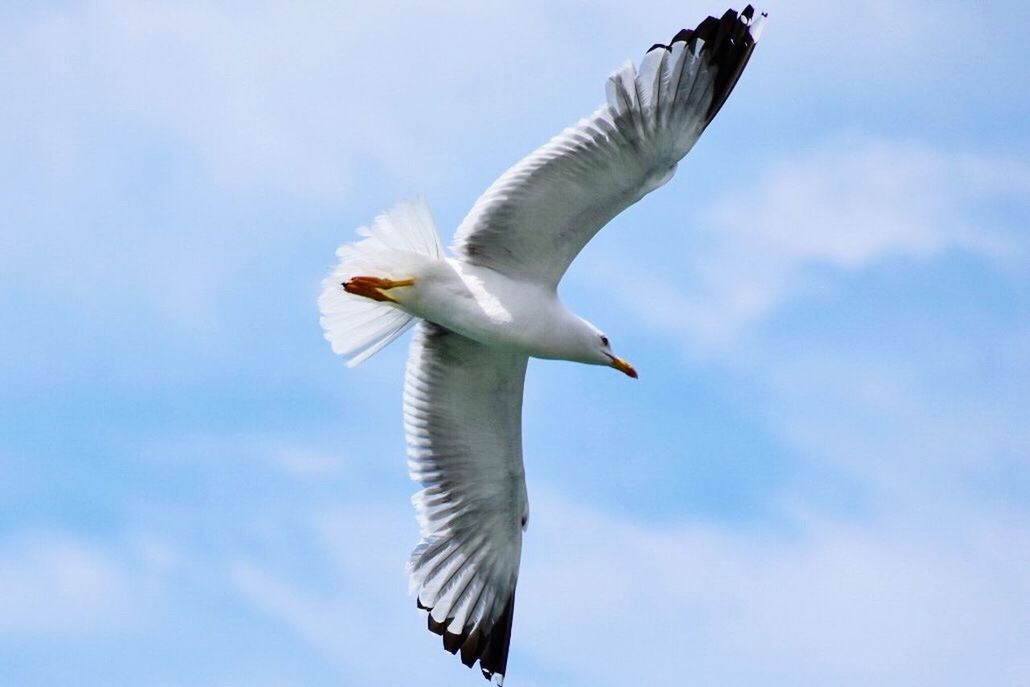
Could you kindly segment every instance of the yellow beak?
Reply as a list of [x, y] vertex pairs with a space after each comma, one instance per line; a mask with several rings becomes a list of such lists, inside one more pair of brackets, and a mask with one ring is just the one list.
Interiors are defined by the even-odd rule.
[[609, 354], [612, 362], [610, 366], [635, 379], [638, 379], [638, 374], [634, 367], [627, 361]]

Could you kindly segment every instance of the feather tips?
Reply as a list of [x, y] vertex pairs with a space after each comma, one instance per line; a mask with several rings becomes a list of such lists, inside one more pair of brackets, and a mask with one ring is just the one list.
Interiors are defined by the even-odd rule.
[[521, 523], [527, 511], [521, 452], [521, 401], [526, 358], [498, 352], [432, 324], [422, 323], [411, 347], [405, 390], [405, 419], [411, 475], [424, 486], [413, 498], [423, 539], [414, 550], [409, 563], [410, 585], [417, 594], [417, 605], [428, 612], [427, 628], [442, 637], [444, 648], [470, 666], [478, 662], [485, 675], [504, 679], [511, 629], [510, 615], [521, 553]]

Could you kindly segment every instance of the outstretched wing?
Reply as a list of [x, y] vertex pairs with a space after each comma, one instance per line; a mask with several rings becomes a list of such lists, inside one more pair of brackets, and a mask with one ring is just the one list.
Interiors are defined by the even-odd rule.
[[418, 606], [429, 611], [428, 629], [443, 636], [444, 647], [471, 667], [478, 660], [485, 677], [502, 679], [506, 669], [523, 532], [528, 514], [521, 445], [521, 410], [527, 357], [484, 346], [436, 325], [422, 321], [412, 344], [407, 367], [404, 410], [411, 476], [425, 487], [413, 497], [423, 537], [409, 563], [411, 587], [418, 592]]
[[456, 233], [454, 251], [460, 258], [517, 277], [555, 286], [584, 245], [614, 216], [673, 177], [678, 161], [686, 155], [732, 91], [756, 44], [765, 15], [753, 23], [754, 9], [749, 5], [740, 15], [729, 9], [720, 20], [710, 16], [695, 29], [679, 31], [668, 46], [658, 43], [646, 53], [638, 73], [630, 62], [610, 77], [607, 86], [607, 101], [594, 114], [568, 129], [507, 171], [480, 197]]

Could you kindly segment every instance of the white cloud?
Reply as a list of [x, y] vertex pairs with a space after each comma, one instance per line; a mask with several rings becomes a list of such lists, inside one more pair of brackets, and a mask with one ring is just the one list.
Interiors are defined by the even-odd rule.
[[0, 634], [23, 636], [43, 636], [95, 632], [99, 630], [120, 629], [131, 623], [133, 583], [121, 560], [106, 549], [69, 537], [44, 535], [31, 537], [26, 535], [0, 544]]
[[990, 532], [908, 532], [890, 521], [856, 526], [816, 518], [797, 523], [797, 536], [697, 525], [658, 529], [620, 520], [537, 492], [534, 497], [538, 526], [529, 531], [516, 631], [518, 646], [569, 684], [632, 684], [809, 685], [1016, 684], [1030, 678], [1030, 668], [1021, 651], [1030, 637], [1023, 619], [1029, 592], [1026, 522]]
[[321, 598], [280, 580], [257, 564], [239, 561], [230, 571], [230, 579], [236, 590], [265, 613], [283, 621], [306, 641], [333, 657], [340, 659], [346, 655], [346, 647], [342, 639], [349, 618], [360, 618], [362, 614], [349, 606], [345, 597]]
[[352, 474], [350, 463], [343, 455], [347, 450], [348, 442], [337, 438], [335, 448], [315, 439], [286, 440], [278, 436], [243, 432], [229, 433], [196, 433], [161, 436], [147, 442], [141, 452], [141, 459], [151, 464], [165, 466], [174, 465], [181, 469], [208, 471], [214, 466], [227, 470], [242, 469], [248, 472], [261, 471], [269, 466], [276, 471], [275, 477], [282, 473], [296, 480], [325, 483]]
[[[1006, 277], [992, 285], [998, 295], [978, 295], [975, 302], [939, 303], [934, 294], [913, 294], [907, 307], [885, 302], [837, 312], [846, 322], [840, 330], [834, 322], [810, 328], [776, 320], [777, 308], [810, 295], [826, 273], [849, 276], [889, 262], [896, 272], [956, 255], [998, 274], [1018, 275], [1030, 261], [1030, 248], [1022, 221], [1030, 209], [1030, 165], [1006, 157], [934, 150], [924, 145], [853, 137], [781, 159], [762, 172], [751, 194], [718, 200], [696, 229], [682, 274], [649, 274], [651, 281], [667, 281], [670, 287], [632, 301], [632, 312], [655, 331], [674, 336], [690, 356], [711, 355], [738, 381], [746, 377], [749, 413], [792, 450], [801, 464], [814, 466], [850, 483], [864, 512], [880, 518], [894, 518], [923, 533], [944, 525], [961, 529], [973, 522], [995, 522], [1029, 482], [1030, 423], [1023, 398], [1030, 376], [1024, 353], [1026, 322], [1018, 312], [1007, 314]], [[790, 484], [787, 488], [806, 494], [819, 485]], [[830, 315], [833, 304], [819, 306]]]
[[1030, 425], [1021, 399], [1030, 374], [1003, 362], [1000, 374], [984, 370], [982, 359], [1002, 355], [1009, 342], [1005, 337], [969, 358], [942, 337], [933, 351], [928, 345], [921, 359], [821, 350], [801, 352], [791, 359], [765, 359], [753, 369], [767, 387], [765, 423], [803, 455], [845, 474], [863, 490], [867, 507], [919, 521], [927, 528], [942, 518], [955, 522], [974, 517], [1006, 500], [1007, 479], [1026, 485], [1030, 470], [1026, 457], [1030, 451]]
[[[382, 168], [398, 185], [398, 193], [429, 192], [442, 180], [461, 180], [464, 155], [481, 152], [482, 144], [556, 101], [583, 99], [583, 109], [531, 136], [539, 144], [600, 102], [606, 72], [705, 12], [721, 12], [718, 3], [686, 12], [681, 3], [649, 2], [626, 15], [621, 5], [591, 14], [561, 6], [457, 2], [439, 6], [397, 1], [368, 4], [324, 2], [219, 3], [108, 0], [40, 7], [13, 13], [3, 30], [7, 88], [23, 93], [2, 115], [21, 173], [46, 171], [60, 194], [86, 197], [122, 190], [149, 157], [162, 164], [161, 182], [186, 188], [198, 174], [222, 193], [236, 191], [340, 206], [358, 179]], [[774, 16], [748, 91], [790, 103], [802, 87], [807, 94], [824, 92], [871, 69], [870, 64], [895, 65], [903, 59], [908, 70], [882, 69], [876, 83], [906, 81], [959, 54], [937, 38], [946, 27], [968, 24], [969, 11], [956, 4], [867, 2], [849, 5], [792, 2], [768, 7]], [[804, 60], [807, 78], [795, 79], [797, 63]]]
[[[752, 530], [701, 523], [654, 526], [614, 516], [574, 503], [547, 489], [533, 489], [534, 523], [527, 534], [515, 625], [510, 679], [521, 684], [612, 685], [631, 684], [808, 685], [1017, 684], [1030, 677], [1022, 649], [1030, 638], [1023, 620], [1030, 587], [1027, 553], [1030, 546], [1026, 519], [1015, 518], [957, 530], [942, 522], [939, 531], [914, 530], [890, 519], [854, 524], [810, 514], [794, 518], [791, 532]], [[332, 562], [330, 575], [313, 582], [308, 574], [244, 559], [234, 564], [229, 578], [243, 598], [321, 653], [343, 675], [367, 681], [382, 680], [384, 674], [415, 675], [427, 686], [479, 681], [441, 650], [404, 591], [402, 563], [414, 536], [409, 513], [385, 502], [313, 514], [308, 532], [324, 560]]]
[[[516, 46], [548, 39], [552, 29], [538, 22], [532, 11], [466, 2], [431, 7], [412, 3], [263, 3], [147, 2], [107, 0], [31, 10], [7, 26], [5, 54], [13, 68], [8, 76], [32, 96], [20, 99], [6, 117], [23, 132], [19, 146], [34, 168], [42, 166], [56, 179], [123, 184], [122, 173], [134, 174], [131, 166], [163, 146], [184, 169], [171, 172], [203, 174], [222, 191], [239, 191], [339, 205], [351, 190], [353, 178], [381, 165], [393, 175], [430, 181], [452, 166], [435, 167], [449, 142], [433, 130], [437, 124], [457, 121], [505, 86], [486, 77], [498, 64], [520, 62], [523, 69], [540, 66], [546, 58]], [[498, 41], [493, 34], [464, 32], [467, 23], [505, 27], [508, 40]], [[490, 60], [468, 58], [475, 53], [492, 55]], [[450, 97], [450, 87], [461, 89], [461, 98]], [[489, 123], [481, 122], [474, 128], [485, 133]]]
[[265, 454], [274, 465], [296, 479], [309, 480], [320, 480], [338, 478], [347, 470], [347, 463], [338, 453], [316, 448], [275, 442], [261, 445], [260, 452]]
[[[407, 555], [417, 539], [413, 516], [403, 505], [372, 502], [355, 507], [310, 511], [306, 530], [316, 548], [310, 570], [329, 563], [327, 576], [313, 580], [309, 574], [256, 559], [238, 558], [227, 571], [229, 582], [241, 598], [319, 652], [331, 667], [356, 684], [375, 684], [416, 675], [422, 685], [452, 685], [466, 669], [442, 651], [438, 637], [425, 631], [425, 621], [408, 594], [405, 567]], [[483, 678], [469, 673], [470, 685]]]
[[[774, 312], [786, 299], [805, 291], [807, 271], [824, 267], [852, 273], [888, 259], [927, 260], [955, 250], [997, 261], [1024, 264], [1029, 254], [1025, 236], [1009, 221], [982, 213], [982, 205], [1000, 202], [1021, 204], [1030, 192], [1030, 167], [1019, 161], [972, 154], [943, 152], [919, 145], [859, 137], [839, 141], [787, 156], [769, 165], [755, 182], [739, 186], [754, 190], [744, 194], [737, 191], [719, 201], [693, 225], [690, 246], [682, 249], [688, 264], [676, 274], [659, 275], [670, 287], [631, 302], [635, 312], [651, 327], [680, 335], [699, 350], [722, 350]], [[614, 269], [645, 279], [643, 266], [610, 265], [602, 278], [608, 282]]]

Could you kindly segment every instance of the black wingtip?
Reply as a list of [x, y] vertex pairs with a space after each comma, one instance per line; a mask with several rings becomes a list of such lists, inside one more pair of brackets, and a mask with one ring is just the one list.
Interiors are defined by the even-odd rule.
[[676, 33], [670, 42], [670, 44], [678, 42], [682, 42], [689, 43], [695, 36], [695, 29], [682, 29]]
[[427, 622], [428, 629], [443, 638], [443, 647], [452, 654], [456, 654], [460, 651], [460, 659], [464, 665], [471, 668], [478, 660], [484, 677], [489, 680], [496, 674], [503, 677], [505, 673], [508, 659], [513, 621], [515, 592], [513, 590], [502, 612], [491, 627], [487, 628], [484, 634], [479, 627], [466, 626], [461, 634], [452, 633], [447, 630], [454, 618], [448, 618], [441, 622], [434, 620], [430, 609], [417, 598], [417, 608], [430, 611]]
[[514, 604], [515, 594], [514, 589], [503, 611], [486, 639], [484, 650], [480, 657], [480, 667], [486, 679], [491, 679], [494, 674], [505, 675], [509, 652], [514, 610]]
[[[683, 29], [676, 33], [667, 47], [657, 43], [649, 51], [661, 46], [667, 48], [674, 43], [682, 42], [716, 69], [716, 74], [712, 102], [706, 114], [706, 125], [715, 117], [732, 91], [751, 56], [757, 41], [761, 22], [754, 23], [755, 8], [749, 4], [739, 14], [730, 8], [718, 19], [712, 16], [707, 17], [694, 29]], [[697, 52], [698, 40], [703, 44]], [[753, 23], [757, 30], [752, 34]], [[767, 12], [760, 15], [766, 18]]]

